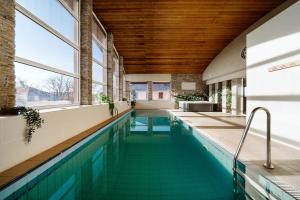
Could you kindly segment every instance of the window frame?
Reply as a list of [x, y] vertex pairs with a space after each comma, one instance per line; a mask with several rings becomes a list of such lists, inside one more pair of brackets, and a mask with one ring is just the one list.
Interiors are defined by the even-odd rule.
[[[155, 101], [170, 101], [171, 99], [171, 82], [152, 82], [152, 100]], [[170, 89], [168, 90], [169, 94], [169, 98], [167, 99], [155, 99], [153, 98], [154, 94], [153, 92], [155, 91], [153, 88], [154, 84], [169, 84]]]
[[[107, 95], [107, 33], [105, 29], [98, 18], [97, 17], [95, 13], [93, 11], [93, 21], [95, 21], [95, 24], [102, 30], [105, 35], [106, 41], [106, 45], [101, 42], [94, 34], [92, 31], [92, 40], [94, 40], [96, 44], [97, 45], [101, 48], [103, 48], [104, 52], [104, 58], [103, 63], [98, 60], [92, 56], [92, 62], [94, 62], [98, 65], [103, 68], [103, 72], [106, 73], [105, 80], [102, 81], [104, 82], [97, 81], [92, 79], [92, 83], [94, 84], [101, 85], [103, 86], [104, 94]], [[92, 104], [97, 105], [101, 103], [95, 102], [93, 100]], [[93, 74], [93, 69], [92, 72]]]
[[76, 20], [78, 24], [77, 29], [77, 44], [72, 41], [57, 31], [38, 17], [25, 8], [17, 2], [15, 4], [15, 11], [19, 12], [30, 20], [38, 25], [39, 27], [44, 29], [65, 43], [70, 46], [76, 51], [78, 55], [76, 60], [77, 66], [76, 72], [72, 73], [59, 69], [54, 66], [47, 65], [14, 55], [14, 61], [15, 62], [27, 65], [30, 67], [36, 68], [48, 71], [78, 79], [77, 82], [78, 93], [76, 93], [77, 98], [76, 99], [76, 103], [70, 104], [44, 105], [46, 106], [30, 106], [33, 108], [41, 109], [58, 108], [65, 107], [76, 106], [80, 105], [80, 92], [81, 94], [80, 87], [81, 82], [80, 75], [80, 10], [81, 0], [78, 0], [78, 17], [63, 0], [57, 0], [57, 2], [61, 4], [72, 17]]
[[132, 93], [131, 86], [133, 84], [145, 84], [147, 86], [146, 95], [146, 99], [136, 99], [136, 101], [149, 101], [149, 87], [148, 82], [130, 82], [129, 89], [130, 95], [130, 99], [132, 99], [132, 96], [131, 91]]

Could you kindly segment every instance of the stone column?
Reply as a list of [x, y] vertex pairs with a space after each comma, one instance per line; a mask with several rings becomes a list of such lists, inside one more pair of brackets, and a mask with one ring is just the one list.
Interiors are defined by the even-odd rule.
[[148, 81], [148, 100], [152, 100], [152, 82], [150, 81]]
[[121, 55], [119, 58], [119, 100], [122, 101], [123, 97], [123, 77], [124, 73], [123, 62], [123, 58]]
[[225, 113], [227, 112], [226, 105], [227, 101], [226, 103], [227, 88], [227, 81], [223, 81], [222, 84], [222, 112]]
[[80, 78], [81, 76], [80, 84], [80, 88], [81, 104], [84, 105], [88, 105], [92, 104], [92, 59], [93, 61], [92, 54], [92, 31], [93, 13], [92, 15], [93, 9], [93, 1], [91, 0], [84, 0], [86, 1], [81, 1], [80, 22], [80, 32], [81, 30], [80, 39]]
[[107, 94], [110, 99], [113, 100], [113, 61], [114, 54], [113, 41], [113, 35], [110, 33], [109, 32], [107, 39]]
[[15, 40], [14, 42], [15, 34], [15, 0], [0, 0], [0, 59], [0, 108], [11, 108], [15, 106], [15, 95], [16, 91], [15, 86], [15, 72], [14, 67], [15, 45]]
[[242, 79], [240, 78], [236, 79], [234, 79], [231, 81], [232, 99], [231, 109], [231, 113], [235, 115], [239, 115], [242, 114], [242, 100], [243, 102], [242, 91], [243, 88]]
[[126, 97], [129, 101], [130, 97], [130, 88], [129, 85], [130, 87], [130, 82], [128, 81], [126, 81]]
[[209, 89], [209, 102], [212, 102], [213, 101], [213, 97], [212, 84], [210, 84], [208, 85]]

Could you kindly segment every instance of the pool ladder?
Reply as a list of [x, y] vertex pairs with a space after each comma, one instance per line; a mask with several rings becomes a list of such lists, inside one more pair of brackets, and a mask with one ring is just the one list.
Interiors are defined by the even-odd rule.
[[271, 115], [268, 109], [267, 109], [263, 107], [256, 107], [251, 113], [246, 125], [246, 126], [236, 152], [234, 157], [233, 164], [233, 177], [234, 189], [234, 193], [235, 191], [236, 193], [238, 185], [241, 189], [244, 189], [240, 183], [239, 182], [238, 176], [242, 177], [245, 182], [245, 176], [244, 172], [241, 171], [238, 166], [238, 158], [240, 153], [243, 146], [249, 130], [255, 114], [258, 110], [264, 110], [267, 116], [267, 131], [266, 148], [267, 154], [266, 158], [266, 162], [264, 165], [265, 168], [270, 169], [274, 169], [274, 167], [271, 162]]

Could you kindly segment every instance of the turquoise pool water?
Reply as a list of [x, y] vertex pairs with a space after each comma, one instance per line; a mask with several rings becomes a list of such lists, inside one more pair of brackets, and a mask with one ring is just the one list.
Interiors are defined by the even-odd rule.
[[53, 200], [60, 199], [114, 199], [123, 200], [127, 199], [144, 200], [172, 199], [185, 200], [193, 199], [208, 200], [228, 200], [233, 199], [232, 188], [232, 176], [207, 150], [193, 135], [191, 130], [182, 125], [179, 121], [172, 119], [166, 112], [158, 111], [135, 111], [101, 133], [34, 179], [12, 194], [8, 199], [49, 199]]

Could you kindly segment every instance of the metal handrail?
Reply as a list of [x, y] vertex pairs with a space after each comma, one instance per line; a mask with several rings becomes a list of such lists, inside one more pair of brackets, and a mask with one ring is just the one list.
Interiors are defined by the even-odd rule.
[[261, 110], [265, 111], [267, 116], [267, 132], [266, 149], [267, 153], [266, 158], [266, 163], [264, 163], [264, 167], [268, 169], [274, 169], [274, 167], [271, 162], [271, 115], [268, 109], [267, 109], [263, 107], [256, 107], [251, 113], [249, 119], [248, 119], [246, 127], [244, 131], [241, 139], [234, 157], [234, 161], [233, 166], [235, 172], [237, 168], [237, 161], [242, 148], [246, 138], [248, 132], [254, 116], [256, 112], [256, 111]]

